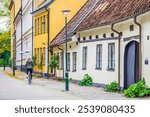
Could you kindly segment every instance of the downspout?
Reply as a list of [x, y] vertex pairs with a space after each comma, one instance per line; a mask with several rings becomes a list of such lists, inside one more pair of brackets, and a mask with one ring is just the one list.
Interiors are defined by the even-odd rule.
[[64, 70], [64, 50], [62, 48], [58, 47], [58, 49], [62, 51], [63, 57], [62, 64], [63, 76], [63, 80], [64, 78], [64, 73], [65, 75]]
[[120, 87], [120, 44], [121, 36], [119, 31], [118, 33], [118, 31], [114, 29], [114, 24], [111, 25], [111, 30], [116, 33], [117, 33], [119, 37], [118, 40], [118, 83]]
[[142, 36], [141, 38], [142, 34], [142, 28], [141, 24], [137, 22], [137, 16], [135, 16], [134, 19], [134, 23], [139, 26], [139, 71], [138, 78], [140, 81], [142, 74], [142, 55], [141, 48], [142, 50], [141, 46], [142, 47], [141, 43], [142, 41], [141, 40]]
[[22, 70], [23, 66], [23, 60], [22, 62], [23, 56], [23, 48], [22, 39], [23, 33], [22, 35], [23, 31], [22, 33], [23, 28], [22, 27], [23, 27], [22, 20], [22, 9], [23, 11], [22, 6], [22, 2], [21, 0], [21, 72], [23, 69]]
[[[34, 22], [34, 16], [32, 14], [32, 59], [33, 57], [34, 47], [33, 46], [34, 34], [34, 26], [33, 28]], [[32, 0], [32, 13], [34, 10], [34, 0]]]
[[50, 33], [49, 35], [50, 31], [49, 33], [50, 29], [49, 27], [50, 23], [50, 20], [49, 22], [50, 15], [49, 17], [50, 13], [49, 8], [48, 10], [46, 6], [45, 9], [48, 13], [47, 23], [47, 27], [48, 29], [47, 28], [48, 32], [48, 40], [47, 40], [48, 42], [47, 47], [48, 49], [47, 54], [48, 58], [47, 65], [47, 78], [49, 78], [49, 57], [50, 45], [49, 46], [50, 42]]

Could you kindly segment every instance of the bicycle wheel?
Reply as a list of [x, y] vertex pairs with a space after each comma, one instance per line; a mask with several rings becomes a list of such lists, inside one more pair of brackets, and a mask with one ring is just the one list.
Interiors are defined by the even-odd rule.
[[29, 70], [28, 77], [28, 84], [31, 85], [31, 79], [32, 79], [30, 71]]

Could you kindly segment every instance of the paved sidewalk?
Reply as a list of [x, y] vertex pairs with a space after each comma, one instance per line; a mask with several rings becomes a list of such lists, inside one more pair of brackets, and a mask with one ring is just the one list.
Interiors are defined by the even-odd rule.
[[[27, 84], [27, 81], [23, 79], [25, 79], [26, 75], [24, 73], [18, 72], [17, 71], [17, 76], [23, 75], [22, 76], [23, 78], [15, 79], [10, 77], [10, 74], [9, 76], [3, 73], [1, 69], [0, 72], [0, 99], [17, 99], [15, 100], [22, 99], [24, 100], [28, 99], [35, 100], [33, 99], [48, 100], [46, 99], [51, 100], [82, 100], [80, 99], [89, 100], [128, 100], [123, 94], [115, 93], [104, 92], [102, 88], [88, 87], [82, 87], [72, 83], [70, 83], [70, 90], [71, 91], [67, 92], [64, 91], [65, 87], [65, 83], [52, 80], [42, 79], [37, 78], [33, 79], [33, 83], [31, 86]], [[150, 99], [150, 98], [139, 98], [142, 99]], [[10, 72], [11, 70], [7, 68], [7, 72], [8, 70]]]

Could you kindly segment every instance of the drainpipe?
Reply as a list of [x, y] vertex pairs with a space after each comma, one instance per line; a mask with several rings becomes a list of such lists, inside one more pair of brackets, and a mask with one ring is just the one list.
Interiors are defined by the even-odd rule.
[[23, 58], [23, 46], [22, 39], [23, 33], [22, 35], [23, 31], [22, 30], [23, 30], [22, 17], [22, 10], [23, 10], [21, 5], [21, 71], [24, 69], [22, 69], [23, 67], [23, 60], [22, 62]]
[[142, 74], [142, 55], [141, 48], [142, 50], [141, 46], [142, 47], [141, 43], [142, 35], [142, 28], [141, 24], [137, 22], [137, 17], [135, 15], [134, 19], [134, 23], [139, 26], [139, 72], [138, 77], [140, 81]]
[[64, 50], [62, 48], [58, 47], [58, 49], [62, 51], [63, 58], [62, 63], [62, 65], [63, 69], [62, 67], [63, 73], [63, 80], [64, 78], [64, 73], [65, 75], [64, 70]]
[[[34, 48], [33, 45], [34, 33], [34, 26], [33, 28], [34, 22], [34, 16], [32, 14], [32, 59], [33, 57]], [[34, 10], [34, 0], [32, 0], [32, 13]]]
[[47, 27], [48, 29], [47, 28], [48, 32], [48, 41], [47, 39], [48, 43], [47, 46], [48, 50], [47, 53], [48, 57], [47, 66], [47, 78], [49, 78], [49, 57], [50, 45], [49, 46], [50, 42], [50, 33], [49, 35], [50, 31], [49, 33], [50, 29], [49, 27], [50, 23], [50, 20], [49, 22], [50, 15], [49, 17], [50, 13], [49, 8], [48, 10], [46, 6], [45, 9], [48, 13]]
[[114, 24], [111, 25], [111, 30], [116, 33], [117, 33], [119, 37], [118, 42], [118, 83], [120, 87], [120, 44], [121, 36], [119, 31], [118, 33], [118, 31], [114, 29]]

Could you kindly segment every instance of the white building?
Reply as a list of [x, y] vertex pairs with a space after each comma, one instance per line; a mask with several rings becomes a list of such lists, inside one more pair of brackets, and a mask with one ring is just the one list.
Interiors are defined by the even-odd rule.
[[32, 58], [33, 44], [33, 27], [32, 29], [33, 23], [32, 14], [31, 14], [33, 10], [33, 4], [32, 0], [22, 0], [22, 5], [14, 21], [14, 22], [16, 26], [16, 66], [18, 69], [22, 69], [23, 71], [25, 63], [27, 59], [28, 58]]
[[[80, 81], [85, 74], [89, 74], [93, 79], [94, 85], [99, 86], [104, 86], [110, 82], [117, 81], [122, 88], [127, 88], [132, 84], [138, 81], [144, 77], [148, 86], [150, 87], [150, 52], [149, 54], [150, 46], [150, 1], [148, 0], [141, 1], [137, 0], [126, 0], [122, 1], [118, 0], [101, 0], [103, 1], [95, 0], [89, 0], [89, 3], [86, 4], [71, 21], [68, 25], [68, 61], [69, 61], [68, 65], [69, 77], [76, 81]], [[59, 54], [60, 56], [60, 68], [63, 68], [57, 70], [57, 77], [64, 77], [65, 69], [65, 30], [62, 30], [58, 35], [52, 42], [52, 44], [54, 47], [54, 53]]]

